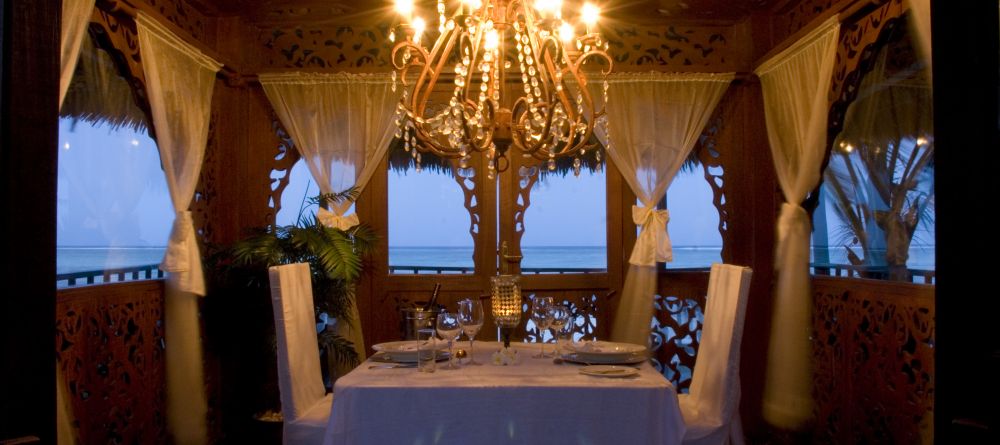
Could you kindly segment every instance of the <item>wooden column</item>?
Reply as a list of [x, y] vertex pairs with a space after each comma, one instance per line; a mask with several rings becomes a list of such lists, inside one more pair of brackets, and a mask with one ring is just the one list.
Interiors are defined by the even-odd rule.
[[32, 0], [0, 0], [0, 19], [2, 23], [2, 63], [0, 99], [0, 176], [3, 180], [1, 199], [6, 209], [0, 228], [4, 234], [2, 281], [7, 286], [0, 309], [0, 330], [3, 339], [0, 354], [4, 376], [0, 383], [0, 440], [36, 435], [44, 443], [55, 443], [55, 352], [54, 348], [55, 288], [55, 244], [59, 68], [60, 2], [39, 2]]

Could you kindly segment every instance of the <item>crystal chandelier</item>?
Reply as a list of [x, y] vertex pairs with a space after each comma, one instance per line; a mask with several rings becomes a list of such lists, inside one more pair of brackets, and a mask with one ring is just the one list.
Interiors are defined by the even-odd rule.
[[[594, 30], [600, 10], [590, 3], [584, 4], [577, 15], [578, 25], [563, 19], [562, 0], [466, 0], [448, 17], [444, 0], [437, 0], [438, 36], [429, 50], [423, 44], [427, 22], [414, 15], [413, 0], [396, 0], [396, 7], [404, 22], [390, 32], [389, 39], [396, 43], [392, 51], [394, 92], [398, 81], [403, 85], [402, 98], [397, 108], [398, 138], [403, 139], [404, 147], [413, 157], [419, 172], [421, 152], [429, 152], [444, 158], [459, 159], [459, 168], [467, 168], [473, 153], [482, 153], [487, 157], [488, 179], [508, 168], [507, 150], [513, 146], [527, 156], [546, 161], [548, 169], [555, 170], [557, 157], [574, 157], [574, 168], [578, 174], [582, 156], [592, 149], [591, 138], [595, 124], [604, 125], [604, 107], [596, 109], [582, 67], [587, 62], [596, 62], [603, 77], [603, 104], [607, 103], [607, 75], [611, 72], [612, 61], [607, 53], [608, 43]], [[451, 94], [447, 103], [431, 105], [431, 96], [436, 90]]]

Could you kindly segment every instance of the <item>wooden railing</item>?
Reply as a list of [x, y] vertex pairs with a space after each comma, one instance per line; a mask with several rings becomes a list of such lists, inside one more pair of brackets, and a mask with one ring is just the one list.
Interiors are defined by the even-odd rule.
[[[476, 273], [474, 267], [470, 266], [420, 266], [398, 265], [390, 265], [389, 270], [391, 274], [460, 274], [464, 275]], [[527, 267], [521, 269], [521, 274], [526, 275], [551, 274], [584, 274], [607, 273], [607, 268], [583, 268], [561, 267]]]
[[[847, 264], [817, 263], [810, 264], [814, 276], [826, 276], [850, 278], [862, 278], [885, 279], [889, 276], [889, 269], [885, 266], [858, 266]], [[908, 281], [913, 283], [928, 284], [935, 284], [936, 280], [936, 274], [934, 270], [907, 268]]]
[[[76, 272], [60, 274], [56, 276], [57, 287], [69, 287], [76, 286], [80, 284], [87, 284], [87, 285], [140, 280], [160, 279], [164, 278], [164, 271], [159, 269], [159, 264], [150, 264], [146, 265], [107, 269]], [[84, 283], [77, 283], [82, 280]]]

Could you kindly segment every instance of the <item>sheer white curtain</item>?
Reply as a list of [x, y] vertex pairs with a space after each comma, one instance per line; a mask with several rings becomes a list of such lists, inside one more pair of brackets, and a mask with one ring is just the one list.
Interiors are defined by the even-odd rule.
[[833, 17], [791, 46], [757, 68], [756, 73], [761, 79], [768, 136], [779, 183], [786, 200], [782, 207], [777, 227], [776, 266], [779, 274], [776, 289], [764, 400], [764, 417], [774, 425], [789, 428], [797, 428], [809, 419], [812, 407], [811, 392], [810, 343], [812, 298], [809, 285], [809, 238], [811, 230], [809, 215], [800, 205], [820, 179], [820, 170], [826, 147], [829, 93], [839, 30], [838, 17]]
[[[59, 101], [60, 108], [64, 100], [73, 76], [81, 48], [93, 11], [95, 0], [62, 0], [60, 51], [60, 68]], [[65, 380], [62, 375], [58, 364], [56, 368], [57, 402], [57, 422], [58, 444], [67, 445], [76, 443], [75, 432], [72, 426], [72, 414], [66, 398]]]
[[931, 19], [930, 15], [931, 9], [930, 4], [930, 0], [907, 0], [911, 25], [910, 29], [913, 33], [915, 41], [919, 43], [922, 58], [928, 62], [928, 72], [930, 72], [930, 64], [932, 53], [931, 46]]
[[62, 7], [60, 66], [60, 80], [59, 103], [62, 104], [72, 80], [82, 43], [86, 35], [96, 0], [63, 0]]
[[609, 79], [606, 129], [599, 128], [597, 135], [642, 205], [631, 207], [632, 220], [641, 229], [630, 258], [630, 265], [611, 335], [614, 340], [647, 345], [657, 279], [656, 263], [672, 261], [671, 243], [666, 228], [669, 218], [668, 210], [656, 210], [656, 205], [664, 196], [670, 183], [694, 146], [704, 127], [735, 74], [672, 74], [651, 72], [613, 75]]
[[204, 443], [207, 439], [206, 416], [207, 408], [204, 389], [197, 296], [205, 294], [203, 270], [191, 213], [187, 210], [193, 198], [200, 173], [207, 141], [211, 102], [216, 73], [222, 65], [180, 39], [153, 19], [140, 12], [136, 18], [139, 45], [160, 156], [176, 215], [161, 268], [169, 273], [165, 309], [165, 319], [168, 428], [177, 443]]
[[[339, 73], [333, 74], [295, 73], [260, 74], [259, 79], [267, 96], [283, 125], [288, 131], [322, 193], [342, 192], [353, 186], [360, 190], [365, 187], [390, 145], [396, 128], [395, 110], [403, 90], [392, 91], [389, 75]], [[329, 210], [320, 208], [317, 216], [323, 224], [345, 230], [359, 223], [356, 214], [345, 215], [352, 203], [345, 201]], [[361, 358], [365, 359], [365, 351], [357, 307], [354, 303], [351, 315], [352, 323], [337, 323], [338, 333], [354, 343], [355, 349]]]

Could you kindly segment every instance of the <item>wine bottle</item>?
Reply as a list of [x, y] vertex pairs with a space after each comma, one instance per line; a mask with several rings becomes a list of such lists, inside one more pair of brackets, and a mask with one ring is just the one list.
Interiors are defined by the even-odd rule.
[[439, 291], [441, 285], [440, 283], [436, 283], [434, 288], [430, 299], [424, 308], [424, 311], [431, 311], [434, 306], [438, 297]]

